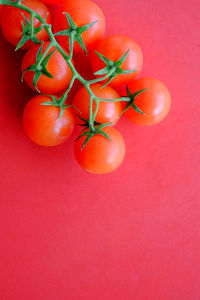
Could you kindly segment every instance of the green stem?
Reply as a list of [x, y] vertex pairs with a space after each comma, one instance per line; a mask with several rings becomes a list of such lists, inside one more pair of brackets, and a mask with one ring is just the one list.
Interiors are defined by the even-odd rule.
[[95, 96], [94, 95], [94, 99], [99, 101], [102, 102], [121, 102], [119, 101], [126, 102], [130, 102], [130, 98], [128, 97], [123, 97], [115, 99], [107, 99], [99, 98]]
[[71, 60], [73, 56], [74, 44], [74, 38], [75, 32], [72, 31], [72, 32], [69, 37], [69, 54], [70, 52], [69, 59]]
[[38, 62], [38, 65], [40, 65], [43, 60], [46, 56], [51, 48], [53, 47], [53, 43], [50, 43], [44, 52], [41, 58]]
[[107, 79], [110, 75], [110, 73], [104, 76], [105, 77], [101, 77], [88, 81], [88, 83], [89, 85], [101, 82], [102, 81]]
[[92, 132], [95, 132], [94, 124], [93, 115], [93, 96], [90, 96], [89, 112], [89, 125], [91, 129]]
[[62, 106], [65, 102], [71, 89], [73, 85], [75, 80], [76, 80], [76, 76], [75, 75], [73, 76], [68, 89], [67, 90], [62, 96], [60, 99], [59, 105]]
[[99, 100], [96, 100], [95, 103], [96, 104], [95, 111], [93, 115], [93, 122], [95, 122], [95, 120], [99, 107]]
[[31, 16], [30, 20], [31, 28], [31, 37], [35, 36], [34, 35], [34, 20], [33, 22], [34, 17], [34, 13], [32, 13]]

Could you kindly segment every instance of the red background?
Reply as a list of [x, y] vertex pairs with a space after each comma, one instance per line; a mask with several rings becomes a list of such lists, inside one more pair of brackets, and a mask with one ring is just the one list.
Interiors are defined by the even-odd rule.
[[172, 96], [172, 106], [169, 116], [159, 125], [146, 128], [135, 126], [123, 117], [117, 127], [124, 136], [127, 146], [127, 154], [123, 165], [111, 175], [96, 176], [85, 173], [76, 163], [73, 156], [73, 139], [60, 146], [48, 149], [37, 146], [27, 139], [22, 129], [21, 118], [24, 105], [32, 95], [31, 90], [20, 82], [20, 67], [21, 53], [15, 54], [13, 48], [0, 36], [0, 43], [0, 217], [0, 299], [7, 300], [129, 300], [200, 300], [200, 294], [200, 219], [199, 215], [200, 203], [199, 181], [200, 177], [200, 153], [199, 116], [200, 112], [199, 89], [200, 70], [199, 66], [200, 28], [199, 16], [200, 2], [196, 0], [185, 1], [135, 0], [95, 0], [105, 13], [107, 20], [107, 35], [118, 33], [130, 36], [140, 44], [144, 54], [144, 68], [141, 76], [150, 76], [159, 78], [168, 86]]

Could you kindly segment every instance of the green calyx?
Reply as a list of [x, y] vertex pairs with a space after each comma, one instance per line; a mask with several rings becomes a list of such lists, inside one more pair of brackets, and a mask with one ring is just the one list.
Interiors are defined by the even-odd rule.
[[102, 88], [108, 85], [117, 75], [122, 74], [129, 74], [135, 72], [135, 70], [123, 70], [121, 67], [122, 63], [124, 62], [128, 55], [130, 50], [128, 50], [120, 59], [114, 62], [109, 59], [100, 53], [96, 51], [95, 52], [100, 59], [106, 64], [106, 67], [94, 73], [94, 75], [107, 75], [108, 79], [104, 85], [103, 84]]
[[[40, 44], [42, 42], [37, 38], [36, 34], [38, 34], [43, 28], [43, 26], [42, 25], [38, 27], [34, 27], [34, 23], [33, 18], [34, 18], [34, 14], [31, 14], [31, 16], [30, 23], [24, 14], [22, 13], [21, 13], [24, 19], [24, 23], [23, 21], [21, 22], [22, 26], [22, 37], [17, 46], [16, 47], [15, 51], [16, 51], [22, 47], [27, 43], [25, 42], [31, 41], [36, 44]], [[45, 20], [47, 17], [46, 15], [46, 17]]]
[[[94, 121], [92, 125], [94, 126], [91, 126], [91, 123], [89, 119], [86, 119], [80, 116], [81, 112], [79, 111], [80, 114], [76, 114], [76, 116], [83, 122], [78, 124], [78, 125], [84, 128], [81, 131], [81, 132], [88, 129], [92, 132], [96, 131], [95, 130], [95, 126], [98, 126], [102, 124], [100, 123], [95, 120]], [[76, 106], [75, 108], [77, 109]]]
[[65, 105], [62, 100], [63, 100], [63, 97], [59, 98], [59, 99], [56, 97], [52, 95], [48, 95], [48, 97], [52, 99], [52, 101], [48, 101], [41, 104], [41, 105], [46, 106], [53, 106], [58, 107], [60, 108], [60, 112], [59, 116], [57, 120], [61, 118], [62, 117], [64, 113], [66, 108], [71, 107], [73, 106], [71, 105]]
[[129, 96], [130, 101], [128, 102], [127, 103], [124, 109], [121, 114], [121, 115], [131, 107], [137, 112], [144, 115], [146, 114], [141, 110], [140, 110], [138, 106], [135, 105], [135, 101], [137, 96], [146, 91], [148, 89], [143, 89], [138, 91], [134, 93], [131, 93], [130, 89], [129, 88], [127, 84], [126, 90], [128, 98]]
[[[87, 143], [88, 143], [91, 138], [98, 134], [102, 135], [104, 137], [110, 141], [112, 141], [111, 140], [107, 133], [104, 131], [102, 129], [108, 126], [110, 126], [114, 124], [112, 123], [106, 123], [102, 124], [98, 122], [95, 121], [95, 127], [94, 127], [91, 129], [89, 122], [89, 120], [87, 120], [79, 116], [78, 116], [81, 120], [85, 121], [85, 124], [79, 124], [79, 125], [84, 127], [82, 131], [80, 132], [84, 131], [75, 141], [75, 142], [79, 140], [81, 137], [85, 136], [86, 138], [82, 146], [81, 150], [83, 150], [83, 149]], [[85, 129], [89, 128], [88, 129], [88, 130]]]
[[76, 26], [76, 25], [69, 14], [65, 12], [62, 14], [65, 14], [66, 17], [68, 22], [69, 29], [58, 32], [53, 35], [57, 36], [68, 36], [69, 38], [69, 48], [70, 52], [72, 51], [74, 42], [77, 41], [80, 46], [86, 54], [87, 56], [87, 51], [86, 47], [82, 38], [82, 33], [84, 32], [94, 25], [97, 21], [95, 21], [91, 23], [80, 27]]
[[[42, 57], [42, 52], [43, 42], [42, 44], [39, 48], [36, 57], [36, 63], [32, 65], [26, 69], [24, 71], [22, 74], [22, 80], [23, 82], [24, 73], [28, 71], [31, 71], [35, 73], [33, 79], [33, 85], [38, 92], [40, 93], [39, 89], [37, 87], [37, 83], [40, 77], [43, 75], [47, 76], [49, 78], [54, 78], [52, 74], [48, 72], [47, 67], [48, 62], [56, 50], [57, 49], [55, 49], [45, 56], [44, 54]], [[50, 50], [51, 46], [50, 44], [48, 48], [47, 50]], [[45, 52], [47, 52], [46, 50]]]

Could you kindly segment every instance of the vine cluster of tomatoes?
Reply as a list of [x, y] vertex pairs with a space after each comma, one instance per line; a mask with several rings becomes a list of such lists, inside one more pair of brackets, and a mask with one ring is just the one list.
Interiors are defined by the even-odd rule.
[[[113, 127], [123, 114], [134, 123], [140, 125], [150, 125], [160, 122], [168, 113], [170, 106], [170, 95], [165, 85], [159, 80], [152, 78], [142, 78], [135, 80], [143, 67], [143, 56], [140, 47], [131, 38], [120, 35], [114, 35], [103, 38], [105, 31], [105, 19], [102, 11], [96, 4], [88, 0], [68, 0], [62, 1], [62, 5], [53, 18], [44, 2], [55, 6], [59, 1], [53, 0], [45, 0], [41, 2], [34, 0], [18, 0], [14, 1], [0, 0], [0, 10], [1, 27], [4, 37], [18, 49], [27, 50], [22, 61], [22, 79], [33, 89], [39, 93], [28, 102], [23, 112], [23, 126], [28, 137], [35, 143], [45, 146], [54, 146], [62, 143], [68, 139], [71, 135], [77, 120], [82, 129], [79, 136], [74, 144], [74, 151], [76, 159], [82, 168], [90, 172], [98, 174], [108, 173], [116, 169], [123, 161], [125, 154], [125, 144], [122, 135]], [[77, 71], [73, 62], [73, 52], [81, 53], [81, 52], [89, 53], [92, 69], [94, 73], [94, 79], [87, 81]], [[69, 93], [76, 79], [84, 86], [75, 94], [72, 105], [67, 102]], [[126, 84], [126, 91], [125, 95], [120, 96], [115, 88]], [[62, 96], [58, 96], [63, 91]]]

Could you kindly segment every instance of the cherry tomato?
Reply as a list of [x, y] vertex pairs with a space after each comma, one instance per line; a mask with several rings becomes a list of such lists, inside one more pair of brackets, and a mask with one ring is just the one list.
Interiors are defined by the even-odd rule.
[[28, 102], [25, 108], [23, 115], [23, 123], [24, 129], [27, 135], [31, 140], [37, 144], [44, 146], [53, 146], [58, 145], [64, 142], [68, 139], [72, 132], [74, 127], [74, 117], [72, 112], [70, 108], [66, 108], [62, 117], [58, 119], [60, 111], [60, 107], [41, 105], [42, 103], [52, 101], [51, 97], [41, 95], [33, 98]]
[[[95, 24], [82, 34], [82, 37], [88, 51], [101, 39], [104, 34], [105, 30], [105, 18], [100, 8], [94, 3], [90, 1], [86, 0], [69, 0], [64, 3], [62, 7], [55, 16], [54, 21], [54, 32], [58, 32], [69, 28], [66, 16], [62, 12], [68, 12], [77, 26], [81, 26], [97, 21]], [[58, 36], [57, 38], [60, 44], [67, 49], [69, 49], [68, 37]], [[76, 41], [74, 44], [74, 51], [79, 52], [83, 51]]]
[[[55, 94], [61, 91], [68, 86], [70, 82], [72, 77], [72, 73], [66, 61], [57, 49], [49, 60], [47, 66], [47, 71], [55, 77], [53, 78], [49, 78], [44, 74], [38, 79], [37, 87], [41, 93], [46, 94]], [[22, 61], [22, 72], [27, 68], [36, 63], [36, 57], [38, 50], [41, 45], [36, 45], [28, 50], [24, 57]], [[35, 72], [28, 71], [24, 73], [24, 80], [31, 88], [35, 89], [33, 85], [33, 79]], [[42, 55], [48, 46], [50, 42], [44, 42], [42, 49]], [[48, 53], [52, 52], [56, 48], [52, 47]], [[68, 54], [67, 50], [65, 54]]]
[[[141, 71], [143, 64], [143, 57], [142, 52], [139, 46], [131, 39], [125, 36], [119, 35], [112, 35], [101, 40], [95, 50], [114, 62], [118, 60], [129, 50], [128, 56], [122, 64], [121, 68], [125, 70], [136, 70], [135, 72], [128, 74], [119, 74], [110, 82], [109, 86], [119, 86], [124, 84], [135, 79]], [[94, 73], [102, 69], [106, 66], [104, 62], [100, 59], [94, 51], [92, 51], [91, 56], [91, 62], [92, 68]]]
[[141, 114], [135, 111], [132, 107], [128, 109], [125, 113], [126, 117], [131, 121], [136, 124], [141, 125], [150, 125], [158, 123], [164, 119], [168, 113], [170, 108], [171, 100], [170, 94], [166, 86], [160, 81], [156, 79], [152, 78], [141, 78], [127, 85], [132, 93], [139, 91], [137, 90], [147, 89], [147, 90], [138, 95], [135, 100], [135, 105], [139, 107], [139, 109], [143, 111], [144, 115]]
[[[12, 44], [16, 47], [22, 37], [22, 26], [21, 22], [25, 23], [22, 13], [24, 14], [24, 15], [28, 20], [30, 23], [30, 14], [26, 12], [15, 7], [7, 6], [3, 9], [3, 13], [1, 19], [2, 32], [5, 38]], [[36, 0], [23, 0], [22, 4], [30, 8], [40, 15], [43, 19], [47, 16], [47, 23], [51, 24], [51, 16], [47, 7], [42, 3]], [[43, 28], [40, 32], [36, 34], [37, 38], [40, 40], [46, 40], [50, 39], [45, 29]], [[21, 48], [23, 49], [27, 49], [33, 46], [35, 44], [31, 41], [29, 41], [25, 43], [25, 45]], [[42, 24], [37, 20], [39, 19], [34, 18], [34, 27], [38, 27]]]
[[125, 149], [125, 145], [124, 140], [120, 133], [114, 128], [109, 126], [103, 129], [104, 132], [108, 134], [111, 140], [110, 141], [105, 137], [100, 134], [93, 136], [84, 147], [81, 151], [81, 149], [85, 140], [85, 136], [81, 137], [78, 141], [75, 142], [74, 147], [74, 153], [77, 161], [82, 168], [89, 172], [96, 174], [103, 174], [112, 172], [120, 166], [124, 159], [126, 150]]
[[[99, 106], [97, 114], [95, 119], [97, 122], [104, 123], [111, 123], [115, 124], [119, 119], [122, 111], [122, 107], [121, 102], [99, 102]], [[81, 117], [85, 119], [89, 119], [89, 110], [90, 96], [86, 88], [83, 86], [76, 94], [73, 100], [73, 104], [82, 114], [77, 113], [79, 112], [75, 109], [75, 113], [79, 114]], [[108, 86], [102, 89], [101, 90], [102, 85], [100, 84], [92, 84], [91, 88], [94, 94], [98, 97], [104, 99], [116, 99], [121, 97], [119, 95], [115, 90]], [[93, 102], [93, 112], [95, 111], [96, 105], [94, 101]]]

